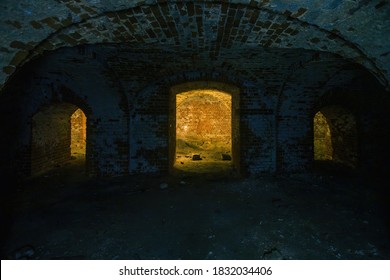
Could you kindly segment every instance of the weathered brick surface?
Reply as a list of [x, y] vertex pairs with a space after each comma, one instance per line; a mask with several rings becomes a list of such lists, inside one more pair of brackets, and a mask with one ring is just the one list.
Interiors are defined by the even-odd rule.
[[[177, 52], [173, 49], [163, 52], [158, 48], [129, 48], [123, 45], [94, 45], [58, 50], [28, 65], [18, 72], [5, 89], [1, 98], [1, 125], [4, 131], [9, 131], [9, 135], [1, 140], [4, 158], [13, 162], [1, 161], [6, 170], [17, 170], [29, 175], [31, 171], [31, 136], [32, 116], [43, 108], [58, 103], [69, 103], [82, 109], [87, 117], [87, 172], [92, 175], [117, 175], [131, 173], [168, 172], [170, 165], [170, 91], [173, 86], [195, 81], [202, 85], [223, 84], [218, 90], [229, 90], [229, 84], [238, 87], [238, 105], [233, 111], [239, 124], [235, 126], [239, 131], [232, 132], [238, 137], [238, 167], [243, 175], [282, 172], [295, 172], [309, 169], [313, 162], [313, 120], [315, 113], [324, 107], [334, 105], [344, 107], [353, 113], [356, 118], [358, 133], [358, 166], [362, 168], [374, 168], [386, 161], [382, 151], [388, 151], [387, 144], [389, 138], [387, 109], [390, 104], [382, 86], [362, 67], [328, 53], [299, 50], [263, 49], [247, 49], [241, 52], [222, 48], [218, 57], [211, 60], [206, 50], [195, 55], [191, 52]], [[8, 123], [7, 119], [14, 119], [15, 126]], [[371, 135], [378, 135], [374, 140]]]
[[48, 107], [43, 108], [32, 117], [31, 136], [31, 174], [36, 175], [53, 168], [58, 167], [65, 163], [70, 159], [71, 153], [71, 127], [70, 118], [72, 113], [76, 110], [76, 106], [66, 103], [54, 104]]
[[[4, 146], [8, 147], [12, 161], [14, 161], [16, 166], [24, 166], [16, 169], [24, 174], [31, 174], [31, 158], [35, 156], [31, 154], [33, 141], [32, 128], [33, 116], [44, 108], [52, 108], [58, 104], [73, 104], [74, 109], [81, 108], [87, 117], [87, 132], [86, 166], [88, 174], [95, 175], [113, 175], [126, 174], [128, 170], [128, 120], [127, 113], [121, 107], [122, 97], [117, 85], [113, 85], [111, 79], [102, 79], [101, 75], [104, 70], [93, 58], [80, 69], [81, 60], [74, 65], [75, 59], [80, 59], [81, 56], [56, 60], [50, 57], [31, 68], [27, 69], [21, 75], [24, 81], [23, 85], [16, 80], [16, 86], [10, 87], [5, 97], [8, 101], [2, 104], [2, 126], [7, 127], [6, 119], [3, 119], [3, 114], [7, 114], [7, 119], [15, 119], [15, 125], [10, 131], [14, 130], [16, 135], [11, 134], [10, 138], [4, 139]], [[65, 147], [70, 158], [70, 134]], [[65, 61], [74, 61], [66, 65]], [[58, 113], [52, 116], [59, 117]]]
[[303, 48], [313, 50], [329, 51], [350, 59], [366, 67], [385, 85], [389, 87], [389, 42], [388, 38], [390, 20], [388, 16], [390, 5], [385, 1], [337, 1], [325, 0], [297, 1], [266, 0], [195, 1], [125, 0], [103, 1], [52, 1], [46, 0], [34, 1], [24, 0], [18, 1], [4, 0], [0, 12], [0, 36], [2, 40], [0, 47], [0, 86], [4, 83], [15, 69], [43, 52], [65, 46], [73, 46], [90, 43], [124, 43], [133, 46], [158, 45], [162, 51], [173, 48], [180, 51], [190, 50], [194, 53], [208, 51], [210, 57], [218, 57], [223, 48], [237, 49], [269, 47], [288, 48]]
[[82, 110], [78, 108], [74, 111], [70, 117], [71, 133], [71, 141], [70, 145], [71, 153], [74, 154], [85, 154], [86, 140], [86, 117]]

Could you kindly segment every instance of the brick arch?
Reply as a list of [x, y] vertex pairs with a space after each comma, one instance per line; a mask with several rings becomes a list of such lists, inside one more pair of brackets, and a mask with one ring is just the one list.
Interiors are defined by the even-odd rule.
[[[378, 98], [386, 89], [381, 85], [374, 75], [365, 68], [360, 65], [347, 60], [339, 60], [335, 63], [336, 57], [329, 56], [325, 54], [323, 57], [315, 53], [312, 57], [305, 61], [300, 62], [292, 66], [290, 72], [286, 74], [285, 79], [280, 89], [276, 105], [276, 115], [280, 115], [284, 102], [293, 102], [304, 98], [310, 105], [307, 109], [309, 115], [314, 115], [318, 110], [320, 105], [329, 97], [329, 93], [332, 93], [332, 99], [339, 98], [341, 93], [348, 93], [351, 97], [354, 92], [361, 92], [369, 88], [376, 88]], [[308, 88], [316, 86], [316, 90], [311, 90], [309, 94], [298, 87], [303, 86]]]
[[[241, 90], [245, 89], [243, 82], [239, 80], [238, 76], [228, 76], [223, 73], [207, 71], [185, 71], [183, 72], [178, 72], [173, 75], [163, 77], [157, 80], [149, 80], [146, 87], [142, 88], [135, 94], [130, 96], [129, 102], [131, 102], [129, 131], [130, 139], [129, 169], [130, 173], [161, 172], [165, 173], [169, 171], [170, 162], [169, 145], [169, 138], [168, 133], [169, 129], [170, 97], [170, 90], [172, 86], [187, 83], [195, 83], [202, 81], [205, 83], [226, 84], [234, 85]], [[159, 147], [152, 146], [154, 142], [159, 143]], [[149, 122], [150, 117], [154, 122]], [[153, 139], [152, 143], [148, 138]], [[149, 164], [144, 164], [146, 160]]]
[[[58, 104], [70, 104], [75, 109], [81, 109], [85, 115], [87, 120], [86, 127], [86, 140], [85, 163], [85, 170], [86, 174], [95, 174], [99, 172], [96, 169], [96, 163], [94, 163], [94, 153], [95, 149], [94, 145], [94, 141], [91, 140], [93, 133], [93, 128], [91, 128], [93, 122], [94, 116], [92, 107], [82, 98], [73, 90], [67, 85], [59, 84], [56, 89], [58, 93], [55, 95], [57, 100], [52, 100], [51, 103]], [[45, 106], [51, 106], [50, 104]], [[41, 110], [40, 108], [37, 110]]]
[[68, 84], [59, 83], [56, 87], [51, 89], [55, 92], [53, 98], [42, 104], [41, 106], [36, 108], [35, 107], [35, 111], [29, 113], [33, 115], [40, 111], [41, 109], [40, 107], [46, 107], [50, 106], [53, 104], [68, 104], [72, 106], [76, 109], [76, 108], [80, 108], [88, 118], [93, 116], [93, 111], [90, 105], [83, 99], [75, 93], [74, 89], [71, 89]]
[[87, 118], [92, 116], [93, 114], [93, 110], [89, 104], [72, 90], [65, 85], [60, 85], [58, 90], [62, 98], [61, 98], [63, 102], [72, 104], [76, 106], [82, 110], [86, 116]]
[[[71, 103], [83, 110], [87, 117], [87, 132], [88, 138], [86, 167], [88, 174], [105, 176], [115, 174], [128, 174], [128, 105], [127, 98], [121, 85], [107, 67], [96, 62], [92, 64], [88, 61], [85, 65], [85, 70], [80, 70], [95, 75], [103, 70], [107, 75], [107, 79], [93, 80], [95, 87], [92, 91], [85, 87], [88, 76], [73, 74], [67, 64], [51, 63], [64, 53], [73, 54], [75, 50], [59, 50], [45, 57], [40, 60], [32, 61], [12, 78], [12, 83], [7, 84], [7, 92], [1, 95], [1, 108], [16, 107], [11, 110], [2, 110], [16, 115], [16, 119], [21, 118], [20, 125], [15, 131], [24, 131], [24, 136], [15, 135], [14, 139], [30, 139], [29, 135], [25, 131], [30, 131], [28, 126], [31, 126], [31, 117], [40, 107], [54, 103]], [[104, 157], [96, 157], [95, 155], [104, 149], [105, 144], [104, 139], [99, 138], [98, 130], [111, 130], [118, 131], [110, 144], [114, 147], [112, 154]], [[28, 174], [28, 166], [24, 166], [25, 158], [29, 151], [29, 143], [19, 143], [14, 146], [20, 153], [19, 166], [14, 167], [26, 170], [24, 174]], [[106, 111], [110, 112], [109, 116], [104, 115]], [[106, 165], [106, 161], [111, 163]]]
[[[72, 128], [71, 119], [72, 115], [79, 107], [71, 103], [65, 102], [53, 102], [50, 104], [41, 106], [37, 112], [32, 117], [30, 148], [31, 152], [26, 164], [30, 166], [29, 175], [34, 176], [53, 169], [56, 167], [68, 162], [71, 158], [71, 132]], [[88, 166], [88, 161], [90, 160], [89, 153], [90, 150], [87, 131], [86, 144], [86, 154], [84, 166]], [[88, 124], [86, 128], [88, 132]]]
[[[317, 153], [317, 159], [322, 160], [331, 160], [332, 162], [346, 166], [350, 168], [357, 168], [359, 164], [358, 141], [359, 143], [357, 117], [348, 107], [334, 104], [325, 106], [321, 107], [318, 113], [321, 113], [322, 119], [313, 118], [313, 128], [314, 126], [313, 141], [314, 150], [313, 157]], [[325, 138], [323, 129], [325, 123], [329, 130], [329, 139]]]
[[[384, 149], [385, 145], [379, 141], [384, 135], [374, 139], [370, 136], [375, 132], [374, 128], [381, 132], [380, 125], [385, 126], [381, 120], [381, 114], [384, 114], [389, 103], [385, 99], [386, 93], [384, 88], [372, 74], [360, 65], [347, 61], [336, 63], [330, 57], [324, 58], [321, 62], [317, 59], [311, 59], [292, 68], [291, 75], [288, 75], [280, 91], [278, 98], [276, 114], [276, 133], [277, 137], [276, 154], [278, 161], [277, 171], [296, 171], [310, 168], [312, 164], [313, 128], [313, 117], [323, 107], [336, 105], [349, 109], [356, 117], [356, 124], [359, 134], [359, 158], [363, 158], [368, 163], [358, 166], [363, 168], [375, 164], [380, 155], [379, 149]], [[290, 164], [286, 158], [287, 156], [294, 159], [295, 166]], [[289, 136], [294, 135], [295, 141]], [[295, 111], [294, 116], [289, 112]]]
[[357, 97], [355, 92], [344, 88], [331, 88], [333, 89], [328, 88], [316, 99], [312, 107], [311, 112], [311, 116], [314, 117], [314, 115], [324, 107], [336, 105], [345, 108], [355, 115], [358, 115], [361, 105]]
[[[326, 54], [312, 53], [306, 60], [302, 60], [291, 66], [290, 72], [286, 74], [284, 81], [280, 87], [279, 91], [275, 104], [275, 168], [276, 172], [292, 172], [304, 170], [308, 167], [312, 157], [312, 152], [306, 148], [312, 143], [306, 140], [308, 136], [312, 135], [312, 119], [310, 114], [314, 100], [319, 94], [318, 90], [313, 92], [314, 85], [319, 88], [318, 84], [328, 80], [336, 72], [340, 71], [346, 61], [338, 61], [335, 65], [334, 60], [336, 58]], [[308, 143], [301, 143], [298, 141], [305, 141]], [[323, 71], [314, 71], [319, 68]], [[290, 112], [295, 112], [295, 116]], [[289, 137], [292, 135], [297, 135], [294, 137]]]
[[[130, 48], [135, 45], [158, 45], [162, 51], [167, 48], [191, 49], [196, 52], [208, 49], [211, 57], [216, 56], [225, 48], [240, 48], [244, 46], [255, 48], [259, 46], [285, 48], [301, 48], [325, 51], [329, 51], [357, 61], [374, 73], [383, 83], [387, 83], [386, 79], [370, 58], [357, 46], [346, 40], [340, 35], [299, 19], [300, 13], [280, 13], [265, 7], [264, 2], [253, 1], [249, 4], [234, 4], [216, 1], [203, 1], [194, 5], [193, 1], [185, 2], [152, 2], [140, 2], [137, 6], [116, 11], [99, 13], [91, 12], [82, 18], [80, 22], [68, 25], [64, 24], [57, 28], [55, 23], [51, 23], [57, 31], [35, 45], [24, 45], [16, 44], [21, 48], [4, 70], [10, 75], [17, 67], [48, 50], [52, 50], [64, 46], [72, 46], [84, 44], [125, 42]], [[198, 13], [208, 19], [207, 23], [199, 18]]]
[[174, 169], [176, 142], [176, 95], [177, 95], [185, 91], [199, 90], [204, 89], [215, 89], [226, 93], [231, 96], [231, 133], [232, 153], [234, 168], [238, 175], [241, 169], [240, 156], [240, 117], [239, 113], [240, 105], [240, 88], [230, 83], [222, 82], [218, 82], [211, 80], [206, 81], [204, 80], [198, 80], [196, 81], [177, 83], [171, 86], [169, 92], [169, 125], [170, 129], [169, 138], [169, 148], [170, 152], [169, 157], [169, 164], [171, 171]]
[[[338, 83], [337, 77], [332, 78], [317, 100], [315, 100], [310, 116], [314, 117], [314, 114], [324, 108], [331, 106], [337, 106], [349, 111], [355, 118], [357, 134], [357, 163], [356, 167], [361, 171], [375, 170], [376, 169], [380, 170], [382, 165], [388, 161], [386, 157], [388, 149], [388, 121], [384, 116], [388, 113], [389, 100], [386, 93], [383, 88], [375, 79], [364, 77], [359, 75], [353, 80], [356, 84], [354, 88], [348, 88]], [[344, 75], [347, 74], [348, 70], [345, 69], [338, 74]]]
[[[24, 138], [29, 140], [23, 146], [22, 152], [16, 152], [14, 155], [14, 162], [15, 166], [11, 167], [17, 169], [16, 174], [24, 178], [33, 175], [37, 175], [42, 171], [48, 171], [49, 169], [39, 157], [41, 153], [34, 148], [33, 139], [33, 129], [34, 117], [41, 114], [40, 120], [48, 120], [53, 117], [65, 118], [69, 118], [76, 109], [81, 109], [87, 118], [86, 132], [87, 136], [85, 164], [85, 170], [87, 174], [96, 174], [96, 166], [93, 155], [94, 149], [94, 142], [89, 140], [93, 130], [90, 126], [94, 117], [94, 113], [92, 108], [87, 101], [77, 94], [71, 80], [63, 79], [59, 79], [55, 82], [48, 84], [44, 81], [35, 82], [32, 86], [30, 82], [24, 83], [23, 79], [19, 80], [15, 79], [16, 83], [7, 87], [9, 91], [0, 97], [7, 99], [2, 105], [12, 107], [20, 103], [22, 107], [25, 101], [21, 101], [25, 92], [42, 92], [45, 97], [41, 96], [36, 103], [28, 110], [15, 110], [13, 119], [18, 119], [17, 115], [22, 112], [23, 126], [19, 125], [14, 128], [20, 133], [27, 134]], [[59, 152], [63, 157], [58, 159], [49, 159], [58, 164], [62, 164], [68, 155], [65, 146], [61, 146]], [[50, 110], [51, 112], [45, 115], [40, 113]], [[26, 80], [26, 73], [21, 73]], [[53, 129], [60, 129], [58, 125]], [[69, 125], [65, 122], [62, 126]], [[14, 92], [16, 87], [18, 93]], [[8, 100], [7, 96], [12, 98]]]
[[[372, 76], [369, 72], [359, 65], [360, 69], [354, 64], [347, 60], [335, 62], [334, 57], [320, 54], [315, 54], [307, 60], [303, 61], [292, 67], [291, 72], [286, 78], [280, 90], [276, 104], [275, 117], [276, 152], [277, 164], [276, 169], [279, 171], [294, 171], [305, 170], [311, 167], [312, 159], [313, 120], [314, 114], [318, 112], [318, 103], [322, 96], [333, 89], [339, 87], [339, 88], [352, 85], [347, 81], [351, 81], [357, 77], [362, 77], [362, 74]], [[286, 157], [294, 158], [294, 164], [290, 164]], [[294, 116], [289, 112], [295, 112]]]
[[[369, 107], [374, 106], [373, 103], [380, 103], [385, 96], [385, 89], [376, 78], [376, 77], [360, 65], [349, 61], [345, 61], [334, 68], [329, 68], [323, 75], [316, 78], [312, 77], [311, 83], [320, 85], [317, 91], [312, 93], [307, 99], [310, 105], [308, 109], [308, 116], [313, 117], [322, 107], [330, 105], [339, 105], [346, 108], [356, 115], [363, 109], [370, 110]], [[297, 69], [292, 76], [300, 76], [309, 75], [303, 73], [311, 73], [314, 71], [315, 63], [309, 62], [305, 68]], [[283, 91], [279, 97], [279, 103], [282, 103], [284, 98], [293, 99], [298, 99], [303, 97], [298, 93], [283, 98]], [[291, 77], [287, 80], [287, 84], [294, 81], [294, 77]], [[363, 99], [369, 95], [370, 100]], [[387, 104], [385, 100], [383, 105]]]

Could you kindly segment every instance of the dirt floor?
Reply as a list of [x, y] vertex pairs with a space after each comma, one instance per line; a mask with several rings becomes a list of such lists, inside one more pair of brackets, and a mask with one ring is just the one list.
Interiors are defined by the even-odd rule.
[[62, 259], [390, 259], [390, 230], [388, 226], [388, 200], [381, 188], [382, 183], [356, 176], [314, 172], [310, 174], [273, 177], [260, 177], [238, 178], [226, 174], [187, 174], [182, 172], [175, 176], [132, 176], [100, 179], [86, 177], [80, 170], [82, 162], [74, 160], [63, 167], [27, 181], [20, 185], [14, 193], [2, 197], [2, 239], [1, 258]]
[[202, 160], [192, 160], [192, 157], [187, 156], [186, 158], [184, 156], [177, 159], [174, 165], [174, 174], [181, 176], [188, 177], [191, 175], [197, 176], [198, 175], [207, 176], [211, 176], [215, 177], [215, 175], [219, 174], [223, 177], [231, 177], [238, 174], [234, 174], [234, 170], [232, 161], [215, 160], [211, 159], [206, 159], [202, 158]]

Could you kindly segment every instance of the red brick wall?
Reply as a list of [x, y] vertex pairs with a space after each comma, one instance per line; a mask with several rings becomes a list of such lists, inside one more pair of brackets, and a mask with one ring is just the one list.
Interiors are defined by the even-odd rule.
[[[21, 71], [1, 95], [1, 122], [3, 127], [10, 131], [9, 136], [2, 139], [3, 154], [12, 164], [3, 164], [28, 175], [32, 157], [38, 162], [36, 155], [32, 155], [32, 147], [43, 147], [31, 142], [33, 115], [57, 103], [70, 103], [84, 111], [87, 118], [87, 133], [86, 164], [87, 172], [92, 175], [105, 176], [152, 172], [167, 173], [172, 161], [172, 125], [173, 121], [171, 88], [191, 82], [195, 87], [185, 89], [213, 88], [216, 83], [218, 90], [232, 93], [232, 124], [233, 160], [241, 174], [267, 174], [304, 171], [310, 168], [314, 159], [314, 142], [313, 121], [315, 113], [324, 107], [335, 105], [351, 110], [356, 118], [359, 166], [373, 166], [385, 161], [382, 151], [387, 147], [389, 121], [386, 112], [389, 103], [383, 97], [385, 92], [366, 70], [328, 53], [315, 53], [304, 50], [279, 50], [273, 49], [238, 51], [234, 49], [224, 49], [221, 58], [210, 59], [209, 53], [201, 51], [196, 58], [185, 52], [168, 51], [163, 53], [158, 49], [134, 48], [130, 50], [117, 45], [91, 46], [80, 48], [62, 49], [43, 57]], [[13, 126], [8, 125], [5, 119], [14, 119]]]
[[63, 103], [61, 104], [55, 104], [44, 108], [35, 114], [32, 119], [31, 166], [31, 174], [36, 175], [53, 168], [58, 167], [70, 160], [71, 128], [71, 115], [75, 110], [75, 106], [70, 104]]
[[78, 108], [71, 116], [70, 120], [71, 122], [71, 154], [74, 156], [84, 156], [85, 158], [86, 148], [86, 117], [82, 110]]

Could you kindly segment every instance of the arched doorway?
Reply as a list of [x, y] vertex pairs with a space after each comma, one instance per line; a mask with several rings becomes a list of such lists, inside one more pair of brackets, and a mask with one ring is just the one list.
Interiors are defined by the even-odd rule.
[[71, 151], [71, 156], [77, 158], [85, 159], [86, 149], [86, 117], [83, 111], [79, 108], [73, 112], [73, 113], [70, 118], [71, 122], [71, 143], [70, 147]]
[[326, 118], [320, 110], [315, 114], [314, 121], [314, 160], [320, 161], [321, 160], [333, 160], [333, 147], [332, 143], [330, 127], [328, 122]]
[[357, 167], [358, 161], [358, 154], [357, 125], [355, 116], [348, 110], [340, 106], [327, 106], [322, 108], [315, 114], [313, 122], [314, 136], [314, 161], [328, 161], [354, 168]]
[[171, 89], [170, 132], [171, 171], [179, 171], [189, 173], [231, 173], [234, 171], [239, 171], [239, 134], [238, 95], [239, 91], [236, 87], [215, 82], [193, 82], [176, 86]]
[[31, 175], [38, 175], [57, 167], [61, 166], [72, 159], [77, 159], [80, 166], [85, 170], [86, 144], [86, 133], [87, 119], [84, 113], [81, 109], [74, 105], [66, 103], [59, 103], [45, 107], [40, 110], [32, 117], [31, 160]]

